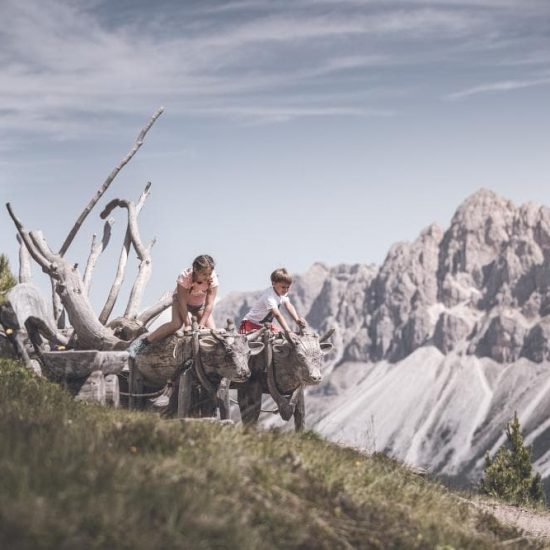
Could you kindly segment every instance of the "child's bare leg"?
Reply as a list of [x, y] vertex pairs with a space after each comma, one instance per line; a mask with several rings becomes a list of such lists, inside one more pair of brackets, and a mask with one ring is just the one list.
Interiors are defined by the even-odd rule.
[[215, 326], [214, 318], [213, 320], [212, 316], [209, 316], [209, 317], [205, 323], [204, 327], [205, 326], [207, 328], [213, 329], [217, 328]]
[[154, 331], [146, 336], [147, 341], [151, 343], [155, 342], [162, 339], [169, 335], [175, 333], [179, 329], [180, 329], [183, 323], [182, 319], [181, 319], [177, 304], [173, 302], [172, 307], [172, 318], [170, 322], [165, 323], [159, 327]]

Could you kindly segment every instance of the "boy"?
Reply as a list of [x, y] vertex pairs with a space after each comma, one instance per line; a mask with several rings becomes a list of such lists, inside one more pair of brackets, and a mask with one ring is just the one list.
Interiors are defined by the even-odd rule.
[[[240, 325], [239, 332], [245, 334], [263, 327], [265, 323], [272, 323], [274, 317], [286, 332], [290, 331], [288, 324], [279, 310], [280, 306], [284, 304], [289, 314], [300, 327], [305, 327], [306, 323], [304, 319], [298, 315], [294, 307], [291, 303], [287, 295], [289, 289], [292, 283], [292, 278], [286, 268], [278, 268], [271, 275], [272, 287], [266, 290], [245, 316]], [[272, 324], [270, 329], [275, 332], [281, 331]]]

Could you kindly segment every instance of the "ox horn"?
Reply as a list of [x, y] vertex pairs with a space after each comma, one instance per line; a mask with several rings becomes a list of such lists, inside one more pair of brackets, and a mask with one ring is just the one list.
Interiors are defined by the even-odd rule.
[[326, 341], [327, 340], [334, 334], [335, 330], [336, 329], [332, 328], [322, 336], [319, 341], [321, 343]]
[[235, 332], [235, 323], [233, 319], [228, 318], [227, 320], [227, 324], [226, 328], [227, 332]]
[[247, 340], [250, 342], [254, 341], [266, 331], [265, 326], [261, 328], [247, 334], [246, 335]]
[[210, 333], [217, 341], [218, 341], [225, 345], [226, 344], [225, 340], [218, 335], [213, 328], [212, 330], [211, 328]]

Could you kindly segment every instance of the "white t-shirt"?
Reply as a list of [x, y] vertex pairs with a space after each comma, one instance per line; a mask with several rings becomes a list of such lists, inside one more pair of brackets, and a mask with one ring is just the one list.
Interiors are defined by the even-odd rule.
[[275, 308], [279, 309], [282, 304], [289, 303], [289, 299], [287, 295], [279, 296], [271, 286], [270, 288], [265, 291], [245, 316], [243, 320], [248, 320], [260, 324], [267, 322], [271, 322], [273, 319], [272, 309]]

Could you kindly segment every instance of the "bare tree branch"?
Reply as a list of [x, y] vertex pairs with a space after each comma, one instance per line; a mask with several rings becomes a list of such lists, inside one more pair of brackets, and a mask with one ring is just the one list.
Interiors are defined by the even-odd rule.
[[128, 213], [128, 228], [130, 232], [131, 241], [140, 261], [137, 277], [133, 286], [124, 316], [130, 318], [135, 317], [140, 304], [145, 287], [150, 277], [152, 266], [150, 252], [150, 248], [153, 246], [154, 242], [147, 247], [144, 246], [141, 240], [137, 223], [137, 217], [135, 205], [131, 201], [115, 199], [107, 204], [100, 216], [103, 220], [117, 207], [123, 207], [127, 209]]
[[[99, 320], [102, 324], [106, 324], [111, 314], [119, 294], [124, 278], [131, 241], [131, 235], [129, 226], [128, 225], [126, 232], [121, 252], [119, 257], [119, 261], [114, 281], [104, 306], [99, 316]], [[148, 182], [135, 207], [137, 216], [141, 210], [145, 201], [148, 197], [150, 193], [151, 182]]]
[[165, 310], [171, 306], [173, 301], [173, 292], [166, 292], [157, 303], [151, 306], [142, 312], [138, 315], [137, 320], [145, 326], [149, 325], [152, 322]]
[[102, 241], [100, 243], [96, 243], [96, 234], [93, 235], [91, 248], [84, 274], [83, 279], [84, 292], [88, 295], [90, 290], [92, 275], [96, 263], [99, 256], [106, 248], [110, 240], [112, 227], [115, 221], [113, 218], [109, 218], [104, 224]]
[[42, 256], [46, 258], [49, 263], [55, 263], [56, 260], [54, 255], [49, 247], [46, 242], [42, 232], [38, 230], [39, 231], [30, 231], [29, 234], [31, 240]]
[[19, 244], [19, 283], [30, 283], [32, 280], [31, 268], [29, 251], [26, 246], [23, 242], [19, 232], [16, 237]]
[[20, 220], [18, 219], [13, 210], [10, 203], [6, 203], [7, 210], [14, 223], [21, 238], [31, 256], [41, 267], [44, 272], [49, 273], [49, 264], [48, 260], [41, 255], [34, 245], [28, 233], [24, 228]]
[[110, 350], [115, 349], [125, 349], [127, 343], [114, 336], [113, 331], [100, 324], [83, 290], [82, 280], [75, 266], [70, 265], [66, 260], [59, 255], [52, 253], [40, 231], [34, 231], [28, 234], [8, 203], [7, 208], [14, 222], [23, 241], [31, 255], [49, 276], [51, 280], [56, 279], [55, 289], [61, 300], [76, 334], [76, 346], [80, 349]]
[[108, 188], [121, 169], [129, 162], [141, 146], [148, 131], [162, 113], [164, 109], [161, 106], [151, 118], [147, 125], [140, 132], [132, 148], [127, 155], [113, 170], [80, 215], [59, 251], [60, 256], [64, 256], [85, 219], [98, 201]]
[[25, 322], [25, 326], [30, 339], [35, 348], [40, 348], [41, 343], [38, 335], [42, 336], [48, 340], [51, 344], [67, 346], [70, 339], [60, 332], [52, 330], [48, 324], [41, 318], [34, 316], [29, 316]]
[[54, 254], [49, 247], [41, 231], [30, 231], [29, 235], [34, 245], [49, 262], [49, 267], [48, 274], [50, 275], [50, 279], [52, 292], [52, 307], [54, 320], [58, 328], [64, 328], [65, 324], [65, 319], [64, 312], [60, 297], [57, 291], [57, 285], [56, 280], [59, 280], [59, 274], [58, 272], [60, 261], [62, 261], [61, 257]]

